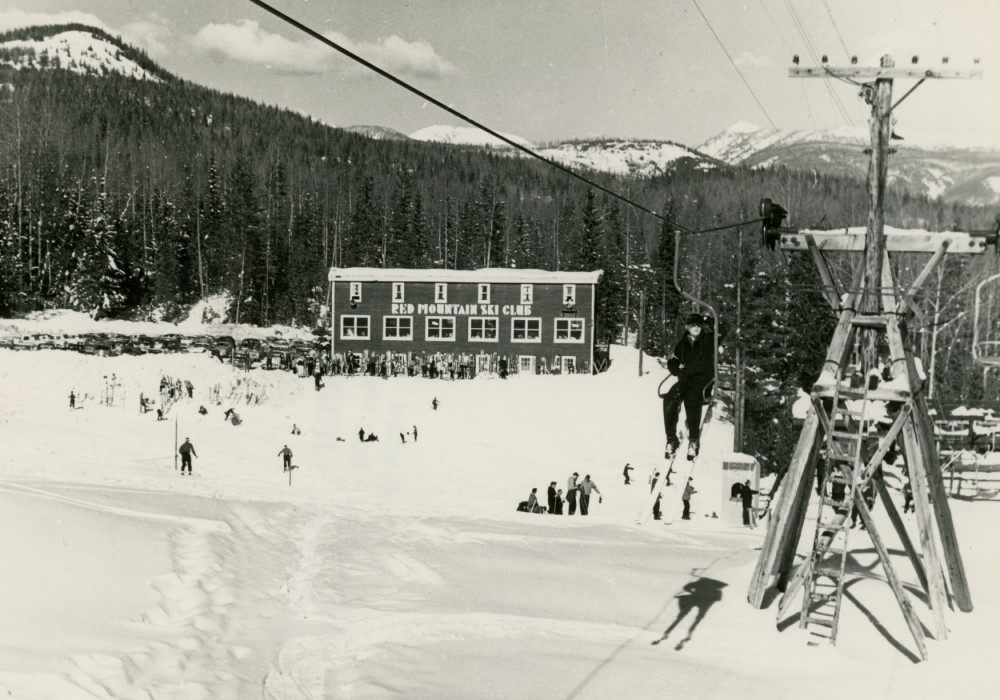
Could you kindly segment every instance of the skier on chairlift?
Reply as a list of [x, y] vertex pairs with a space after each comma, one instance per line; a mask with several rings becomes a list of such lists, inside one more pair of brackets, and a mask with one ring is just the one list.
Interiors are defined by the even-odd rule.
[[692, 461], [699, 453], [702, 411], [706, 390], [714, 379], [714, 338], [705, 332], [703, 315], [692, 313], [686, 319], [686, 333], [677, 344], [667, 364], [669, 371], [679, 379], [663, 397], [663, 415], [666, 438], [665, 458], [673, 459], [680, 444], [677, 434], [677, 426], [681, 403], [684, 405], [689, 442], [687, 458]]

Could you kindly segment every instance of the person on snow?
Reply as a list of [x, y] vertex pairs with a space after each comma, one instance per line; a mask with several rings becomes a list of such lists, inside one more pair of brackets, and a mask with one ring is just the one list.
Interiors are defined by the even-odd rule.
[[299, 435], [301, 434], [301, 430], [297, 427], [297, 425], [293, 423], [292, 429], [291, 432], [292, 435]]
[[579, 487], [580, 493], [579, 499], [581, 515], [585, 516], [588, 515], [588, 510], [591, 491], [597, 492], [599, 496], [599, 504], [603, 501], [601, 494], [595, 483], [591, 479], [588, 473]]
[[555, 514], [562, 515], [563, 513], [563, 504], [562, 489], [558, 489], [556, 493], [555, 500]]
[[568, 515], [574, 515], [577, 507], [577, 496], [578, 488], [577, 481], [579, 474], [575, 471], [567, 481], [567, 488], [566, 497], [568, 504]]
[[683, 506], [683, 510], [682, 519], [686, 520], [690, 520], [690, 501], [692, 494], [697, 493], [692, 484], [693, 478], [689, 477], [682, 496]]
[[537, 495], [537, 488], [533, 488], [529, 496], [527, 504], [528, 512], [533, 513], [539, 512], [539, 509]]
[[322, 375], [322, 370], [317, 368], [314, 374], [314, 380], [315, 390], [318, 391], [323, 388]]
[[904, 499], [903, 512], [904, 514], [911, 511], [914, 511], [912, 486], [907, 478], [902, 490]]
[[679, 378], [677, 382], [663, 398], [662, 402], [664, 425], [667, 440], [665, 458], [672, 459], [679, 445], [677, 426], [681, 403], [684, 405], [689, 442], [688, 459], [694, 459], [699, 453], [702, 410], [705, 389], [714, 378], [714, 339], [704, 333], [702, 315], [692, 314], [687, 318], [685, 336], [677, 343], [673, 355], [667, 362], [669, 371]]
[[437, 398], [435, 397], [432, 401], [432, 409], [436, 411], [438, 407], [439, 403]]
[[75, 409], [75, 402], [76, 398], [75, 393], [72, 389], [69, 395], [69, 406], [71, 409]]
[[193, 398], [193, 383], [189, 380], [185, 380], [184, 384], [189, 398]]
[[401, 439], [401, 443], [404, 444], [406, 443], [405, 434], [402, 432], [400, 432], [399, 435]]
[[413, 437], [413, 442], [416, 443], [417, 441], [418, 433], [416, 424], [415, 426], [414, 424], [412, 433]]
[[288, 471], [291, 467], [291, 463], [293, 454], [287, 444], [279, 451], [278, 455], [283, 457], [283, 471]]
[[623, 469], [624, 485], [630, 485], [631, 481], [629, 472], [633, 469], [628, 462]]
[[201, 405], [198, 410], [199, 415], [207, 415], [208, 412], [204, 405]]
[[[655, 520], [661, 520], [661, 510], [660, 506], [662, 495], [658, 495], [654, 503], [652, 513]], [[650, 490], [651, 494], [655, 490], [660, 472], [656, 471], [650, 479]]]
[[364, 427], [361, 427], [358, 433], [359, 437], [359, 441], [364, 442], [365, 440], [365, 432], [363, 428]]
[[192, 472], [192, 463], [191, 458], [192, 456], [197, 457], [195, 449], [189, 438], [186, 437], [184, 442], [178, 450], [182, 458], [181, 471], [181, 475], [183, 475], [186, 467], [189, 476]]
[[547, 490], [548, 504], [548, 514], [555, 514], [556, 510], [556, 506], [555, 502], [556, 496], [556, 482], [554, 481], [550, 483], [550, 484]]
[[746, 480], [740, 490], [740, 497], [742, 505], [742, 509], [743, 525], [753, 530], [756, 525], [756, 517], [752, 505], [753, 496], [760, 492], [751, 488], [749, 480]]

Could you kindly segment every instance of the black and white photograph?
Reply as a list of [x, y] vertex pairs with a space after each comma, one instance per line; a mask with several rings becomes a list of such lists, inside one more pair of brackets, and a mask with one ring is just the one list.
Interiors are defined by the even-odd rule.
[[0, 697], [15, 700], [635, 699], [993, 699], [1000, 572], [1000, 272], [1000, 2], [985, 0], [0, 0], [0, 600]]

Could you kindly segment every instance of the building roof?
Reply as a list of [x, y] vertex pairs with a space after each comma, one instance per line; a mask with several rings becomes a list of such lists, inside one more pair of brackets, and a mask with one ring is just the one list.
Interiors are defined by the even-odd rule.
[[604, 272], [600, 270], [580, 272], [506, 268], [486, 268], [474, 270], [423, 269], [352, 267], [353, 268], [330, 268], [328, 279], [332, 282], [338, 281], [359, 282], [385, 282], [520, 283], [545, 284], [596, 284]]

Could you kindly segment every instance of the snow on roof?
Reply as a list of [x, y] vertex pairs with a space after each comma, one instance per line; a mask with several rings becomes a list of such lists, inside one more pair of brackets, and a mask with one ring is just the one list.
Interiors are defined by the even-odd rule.
[[328, 279], [332, 281], [432, 282], [512, 283], [555, 284], [596, 284], [604, 272], [600, 270], [586, 272], [552, 271], [532, 269], [498, 268], [486, 268], [474, 270], [417, 269], [354, 267], [350, 268], [330, 268]]

